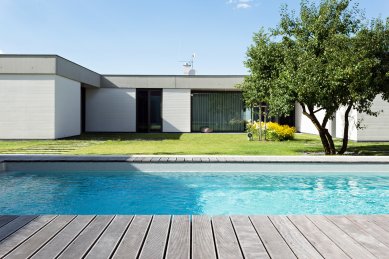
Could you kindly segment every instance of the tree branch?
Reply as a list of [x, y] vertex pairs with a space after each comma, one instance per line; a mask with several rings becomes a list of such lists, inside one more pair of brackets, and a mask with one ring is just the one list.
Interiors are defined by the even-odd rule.
[[324, 108], [320, 108], [316, 110], [312, 113], [316, 113], [322, 110], [324, 110]]

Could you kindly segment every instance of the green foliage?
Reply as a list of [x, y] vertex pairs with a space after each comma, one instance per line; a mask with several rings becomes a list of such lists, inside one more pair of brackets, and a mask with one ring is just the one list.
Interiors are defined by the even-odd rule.
[[[303, 0], [300, 6], [300, 15], [296, 16], [295, 12], [289, 12], [287, 5], [282, 6], [281, 18], [278, 26], [266, 32], [262, 29], [253, 36], [253, 43], [248, 49], [245, 64], [251, 73], [239, 87], [242, 91], [247, 104], [254, 105], [263, 102], [268, 102], [270, 109], [270, 115], [288, 115], [296, 103], [302, 106], [304, 113], [314, 124], [318, 130], [326, 153], [331, 154], [335, 153], [332, 137], [326, 129], [327, 124], [337, 110], [343, 106], [349, 107], [361, 112], [377, 116], [379, 111], [371, 110], [372, 102], [377, 95], [382, 94], [383, 98], [389, 101], [389, 20], [374, 19], [368, 23], [356, 4], [351, 6], [350, 0], [322, 0], [319, 5]], [[318, 111], [325, 111], [324, 120], [319, 121], [316, 116]], [[348, 120], [348, 113], [344, 117]]]

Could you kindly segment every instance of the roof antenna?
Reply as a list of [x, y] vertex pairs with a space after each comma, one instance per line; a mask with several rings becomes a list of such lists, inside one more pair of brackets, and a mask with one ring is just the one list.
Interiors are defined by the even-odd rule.
[[196, 56], [196, 55], [197, 54], [193, 53], [190, 60], [188, 61], [178, 61], [180, 62], [184, 62], [183, 67], [184, 76], [185, 75], [195, 75], [196, 73], [195, 69], [194, 68], [194, 60]]

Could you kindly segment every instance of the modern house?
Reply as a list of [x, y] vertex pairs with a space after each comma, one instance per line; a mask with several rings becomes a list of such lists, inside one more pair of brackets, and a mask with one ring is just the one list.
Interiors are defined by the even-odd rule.
[[240, 132], [244, 130], [244, 120], [246, 115], [240, 92], [234, 86], [243, 80], [243, 76], [197, 76], [115, 75], [101, 75], [61, 57], [54, 55], [0, 55], [0, 139], [52, 139], [78, 135], [82, 132], [200, 132], [201, 128], [208, 127], [219, 132]]
[[[243, 81], [243, 76], [162, 75], [102, 75], [56, 55], [4, 55], [0, 56], [0, 139], [54, 139], [78, 135], [84, 132], [199, 132], [204, 128], [211, 128], [216, 132], [244, 132], [244, 121], [251, 117], [249, 109], [244, 108], [241, 92], [234, 86]], [[350, 139], [358, 141], [389, 141], [389, 104], [377, 97], [374, 109], [385, 111], [377, 118], [355, 113], [352, 115], [355, 122], [363, 117], [368, 125], [365, 130], [357, 130], [354, 126], [350, 130]], [[316, 130], [308, 119], [303, 116], [300, 107], [296, 105], [294, 121], [297, 131], [316, 134]], [[333, 136], [342, 137], [342, 133], [339, 113], [329, 126]]]

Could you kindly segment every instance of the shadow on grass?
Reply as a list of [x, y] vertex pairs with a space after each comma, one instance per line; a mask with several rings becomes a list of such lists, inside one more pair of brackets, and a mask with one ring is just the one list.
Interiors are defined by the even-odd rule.
[[347, 149], [349, 150], [346, 151], [351, 152], [355, 155], [359, 155], [382, 156], [389, 156], [389, 142], [385, 145], [372, 144], [357, 146], [352, 145]]
[[174, 140], [178, 140], [182, 137], [182, 133], [84, 133], [79, 136], [70, 137], [68, 138], [64, 138], [64, 140], [73, 140], [96, 141], [105, 141], [109, 140], [116, 141], [126, 141], [130, 140], [147, 141], [151, 141]]
[[[369, 144], [362, 144], [360, 145], [356, 144], [352, 144], [348, 146], [347, 150], [345, 155], [358, 156], [389, 156], [389, 142], [387, 145]], [[299, 147], [293, 148], [293, 151], [303, 154], [314, 155], [324, 155], [324, 150], [319, 141], [315, 147], [315, 145], [304, 147]], [[338, 151], [340, 147], [338, 144], [336, 147]]]

